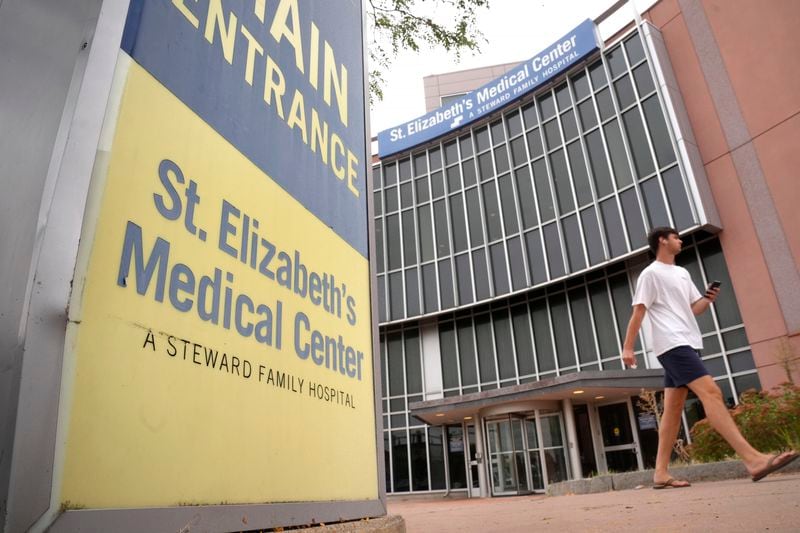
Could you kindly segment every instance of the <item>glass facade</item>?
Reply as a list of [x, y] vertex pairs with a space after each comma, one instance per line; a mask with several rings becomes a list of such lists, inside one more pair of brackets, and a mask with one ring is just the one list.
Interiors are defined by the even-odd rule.
[[[443, 391], [445, 398], [520, 384], [579, 371], [621, 369], [620, 354], [630, 310], [636, 275], [644, 263], [629, 269], [624, 261], [563, 282], [500, 301], [442, 315], [437, 318]], [[442, 428], [429, 426], [409, 414], [408, 404], [425, 398], [420, 332], [417, 324], [385, 328], [381, 333], [382, 380], [385, 442], [387, 479], [389, 492], [444, 489], [444, 469], [440, 464], [444, 457]], [[745, 389], [759, 388], [759, 380], [732, 288], [723, 292], [711, 311], [698, 317], [704, 344], [702, 358], [731, 406]], [[700, 288], [714, 278], [731, 287], [718, 238], [702, 232], [684, 238], [684, 249], [676, 262], [689, 271], [695, 284]], [[691, 401], [687, 410], [687, 421], [691, 424], [703, 415]], [[641, 368], [649, 365], [644, 359], [645, 344], [641, 339], [635, 349]], [[411, 479], [420, 479], [414, 488], [409, 488]], [[555, 454], [550, 461], [563, 461]]]
[[432, 146], [382, 162], [373, 169], [381, 322], [390, 322], [464, 306], [562, 278], [644, 249], [648, 229], [666, 224], [684, 230], [699, 225], [681, 170], [638, 33], [634, 34], [548, 90], [512, 106], [491, 120]]
[[[576, 372], [622, 369], [620, 355], [637, 276], [648, 262], [645, 233], [655, 226], [670, 225], [687, 234], [677, 263], [688, 270], [698, 288], [717, 278], [725, 288], [711, 311], [698, 317], [705, 348], [701, 356], [731, 405], [743, 391], [760, 385], [718, 238], [702, 229], [638, 33], [634, 32], [542, 92], [504, 108], [488, 120], [428, 146], [379, 163], [373, 170], [379, 302], [386, 479], [388, 493], [457, 490], [469, 486], [469, 458], [465, 456], [465, 425], [431, 426], [411, 415], [408, 405], [440, 395], [454, 397], [528, 383]], [[539, 412], [482, 421], [489, 487], [495, 493], [543, 489], [545, 484], [570, 476], [561, 413]], [[642, 338], [635, 344], [640, 369], [649, 367]], [[686, 409], [687, 425], [702, 415], [694, 401]], [[425, 389], [430, 377], [441, 375], [435, 391]]]

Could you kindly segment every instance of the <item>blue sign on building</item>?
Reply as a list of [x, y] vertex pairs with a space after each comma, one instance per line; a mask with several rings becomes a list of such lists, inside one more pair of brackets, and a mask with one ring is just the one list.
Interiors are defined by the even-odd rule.
[[477, 120], [535, 90], [599, 48], [594, 23], [587, 19], [543, 51], [496, 79], [479, 88], [460, 99], [411, 121], [378, 133], [379, 157], [385, 157], [431, 140]]

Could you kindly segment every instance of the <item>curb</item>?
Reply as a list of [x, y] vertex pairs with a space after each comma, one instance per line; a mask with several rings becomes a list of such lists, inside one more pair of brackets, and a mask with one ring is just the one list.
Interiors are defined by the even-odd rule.
[[390, 515], [381, 517], [327, 524], [300, 528], [287, 528], [294, 532], [325, 533], [323, 532], [342, 533], [406, 533], [405, 521], [400, 515]]
[[[602, 475], [591, 478], [561, 482], [549, 485], [546, 494], [550, 496], [559, 496], [571, 494], [587, 494], [623, 490], [630, 490], [641, 486], [650, 487], [652, 483], [653, 469], [640, 471]], [[670, 468], [671, 473], [677, 478], [684, 479], [690, 482], [717, 481], [750, 477], [741, 461], [735, 460], [684, 466], [678, 466]], [[782, 469], [781, 473], [800, 472], [800, 460], [796, 460]]]

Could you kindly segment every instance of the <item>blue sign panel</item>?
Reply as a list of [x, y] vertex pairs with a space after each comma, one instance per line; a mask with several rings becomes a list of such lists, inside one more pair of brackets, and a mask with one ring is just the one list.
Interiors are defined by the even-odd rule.
[[361, 1], [280, 0], [132, 0], [122, 44], [123, 50], [245, 156], [360, 253], [367, 258], [366, 164], [362, 38], [353, 38], [352, 31], [360, 32], [362, 13]]
[[594, 23], [589, 18], [534, 57], [460, 99], [411, 121], [378, 133], [379, 157], [385, 157], [431, 140], [479, 119], [540, 87], [598, 49], [598, 45]]

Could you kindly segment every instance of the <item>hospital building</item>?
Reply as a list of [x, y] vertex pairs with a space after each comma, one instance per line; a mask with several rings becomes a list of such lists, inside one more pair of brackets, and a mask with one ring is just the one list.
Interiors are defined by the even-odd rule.
[[[638, 404], [641, 391], [662, 388], [663, 374], [642, 336], [636, 346], [638, 369], [624, 369], [619, 359], [638, 274], [652, 261], [645, 238], [653, 226], [677, 227], [685, 246], [677, 260], [700, 290], [714, 279], [723, 283], [718, 301], [698, 319], [703, 338], [702, 359], [731, 407], [747, 389], [769, 389], [787, 380], [800, 352], [800, 148], [800, 63], [794, 60], [800, 47], [800, 3], [788, 1], [706, 0], [659, 0], [640, 13], [621, 1], [540, 51], [519, 49], [527, 61], [428, 76], [423, 79], [428, 120], [401, 125], [379, 138], [372, 174], [380, 344], [385, 480], [389, 495], [442, 494], [484, 497], [535, 493], [561, 481], [654, 467], [658, 435], [654, 417]], [[682, 438], [690, 441], [689, 428], [705, 414], [691, 394], [683, 416]]]

